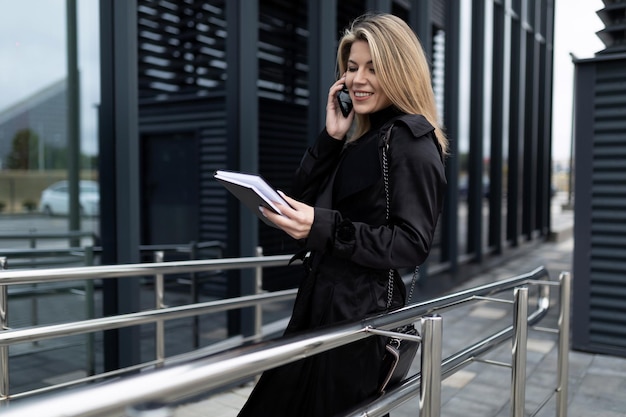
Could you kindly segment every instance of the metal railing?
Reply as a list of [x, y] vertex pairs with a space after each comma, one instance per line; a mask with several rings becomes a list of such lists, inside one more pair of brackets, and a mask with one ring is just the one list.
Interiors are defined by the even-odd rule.
[[[8, 345], [90, 333], [152, 323], [158, 323], [167, 320], [190, 317], [265, 304], [265, 303], [289, 300], [295, 298], [296, 290], [294, 289], [228, 299], [164, 308], [164, 291], [160, 291], [163, 287], [164, 276], [169, 274], [192, 273], [220, 270], [255, 268], [257, 274], [262, 274], [262, 267], [283, 266], [292, 258], [288, 255], [272, 256], [150, 263], [67, 268], [41, 269], [25, 271], [16, 271], [6, 270], [0, 274], [0, 313], [0, 329], [5, 329], [0, 334], [0, 404], [8, 400], [42, 393], [63, 386], [75, 385], [121, 374], [150, 366], [160, 366], [164, 360], [165, 334], [157, 330], [155, 337], [156, 360], [112, 371], [86, 377], [62, 384], [10, 395], [9, 386]], [[36, 284], [82, 280], [92, 281], [98, 279], [122, 278], [153, 276], [155, 280], [155, 309], [126, 314], [53, 325], [44, 325], [20, 329], [10, 329], [8, 325], [8, 308], [7, 287], [11, 285], [28, 284]], [[261, 334], [260, 320], [256, 320], [255, 339]], [[256, 281], [261, 282], [263, 278], [257, 277]], [[6, 257], [2, 263], [6, 266]]]
[[92, 240], [92, 246], [95, 242], [96, 238], [95, 233], [87, 231], [50, 232], [39, 232], [33, 229], [28, 233], [0, 233], [0, 241], [10, 241], [19, 240], [28, 242], [30, 248], [36, 248], [38, 241], [45, 240], [61, 241], [66, 240], [71, 243], [78, 239], [79, 240], [86, 238]]
[[[539, 268], [529, 273], [420, 303], [383, 315], [322, 331], [261, 343], [162, 367], [153, 371], [44, 398], [34, 398], [5, 408], [4, 415], [103, 416], [122, 412], [126, 408], [152, 401], [160, 401], [166, 404], [178, 401], [255, 376], [268, 369], [329, 350], [420, 319], [422, 326], [421, 372], [374, 401], [354, 410], [348, 416], [381, 416], [403, 403], [420, 395], [420, 417], [439, 416], [441, 381], [506, 341], [513, 339], [512, 361], [511, 366], [511, 416], [521, 417], [524, 411], [527, 326], [536, 324], [546, 315], [550, 304], [550, 286], [560, 285], [559, 350], [557, 386], [549, 398], [557, 394], [557, 417], [565, 417], [567, 413], [567, 385], [569, 341], [569, 301], [571, 284], [569, 274], [562, 273], [558, 282], [550, 281], [546, 269]], [[8, 396], [8, 346], [14, 343], [104, 330], [244, 307], [292, 298], [296, 290], [282, 291], [170, 308], [160, 308], [158, 296], [156, 310], [50, 326], [10, 330], [0, 333], [0, 365], [2, 372], [0, 387], [4, 401], [18, 396]], [[0, 290], [10, 284], [79, 279], [114, 278], [133, 276], [155, 275], [157, 280], [165, 274], [215, 269], [237, 269], [253, 267], [259, 272], [262, 267], [283, 265], [291, 256], [261, 257], [93, 267], [48, 270], [46, 275], [37, 270], [29, 273], [8, 271], [0, 274]], [[512, 325], [446, 358], [441, 361], [441, 312], [474, 301], [508, 302], [491, 296], [509, 290], [514, 290], [515, 317]], [[536, 309], [528, 315], [528, 286], [539, 286]], [[0, 295], [0, 319], [6, 324], [6, 307]], [[162, 356], [153, 365], [164, 364]], [[157, 332], [157, 337], [163, 338], [162, 332]]]

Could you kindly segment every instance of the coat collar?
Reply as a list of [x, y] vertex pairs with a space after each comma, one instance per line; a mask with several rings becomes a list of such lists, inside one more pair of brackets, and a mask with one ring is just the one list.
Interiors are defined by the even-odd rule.
[[417, 138], [425, 135], [430, 132], [436, 130], [430, 123], [423, 115], [411, 114], [401, 114], [387, 121], [383, 126], [381, 126], [380, 132], [383, 136], [389, 127], [393, 124], [403, 123], [405, 125], [409, 128], [413, 137]]
[[[415, 138], [422, 136], [434, 130], [433, 126], [421, 115], [403, 114], [391, 106], [369, 116], [372, 128], [360, 138], [345, 145], [348, 149], [344, 149], [337, 169], [333, 171], [327, 186], [318, 197], [317, 204], [321, 207], [331, 208], [343, 200], [382, 179], [381, 156], [383, 144], [382, 137], [391, 123], [402, 123], [408, 127]], [[344, 178], [338, 179], [336, 175], [349, 175], [349, 182]]]

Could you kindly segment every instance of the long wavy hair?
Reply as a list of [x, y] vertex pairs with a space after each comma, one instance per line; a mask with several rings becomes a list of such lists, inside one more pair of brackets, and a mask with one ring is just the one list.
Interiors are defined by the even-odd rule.
[[[366, 41], [369, 45], [373, 66], [382, 89], [395, 107], [407, 114], [422, 114], [435, 128], [435, 134], [443, 152], [447, 153], [448, 141], [439, 124], [435, 99], [432, 87], [429, 65], [419, 40], [412, 30], [402, 19], [390, 14], [368, 13], [354, 20], [344, 32], [340, 40], [337, 52], [337, 62], [340, 75], [345, 73], [352, 44], [356, 41]], [[357, 114], [355, 117], [356, 123], [352, 138], [357, 138], [370, 129], [369, 115]]]

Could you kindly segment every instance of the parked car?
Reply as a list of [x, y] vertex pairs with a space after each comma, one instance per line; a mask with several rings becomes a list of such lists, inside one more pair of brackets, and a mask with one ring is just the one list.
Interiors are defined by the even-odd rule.
[[[69, 186], [68, 181], [63, 180], [55, 183], [48, 187], [42, 192], [39, 204], [39, 210], [48, 215], [69, 215]], [[80, 214], [86, 216], [97, 216], [99, 213], [99, 187], [97, 182], [88, 180], [81, 180], [79, 183], [79, 206]]]

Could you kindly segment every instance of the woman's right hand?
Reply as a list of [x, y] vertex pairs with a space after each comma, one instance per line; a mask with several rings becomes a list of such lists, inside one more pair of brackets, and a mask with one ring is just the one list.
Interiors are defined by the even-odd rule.
[[336, 97], [343, 87], [346, 80], [346, 76], [345, 74], [330, 87], [326, 109], [327, 112], [326, 117], [326, 130], [329, 135], [335, 139], [340, 140], [344, 138], [351, 126], [354, 116], [354, 111], [353, 109], [347, 118], [343, 116]]

